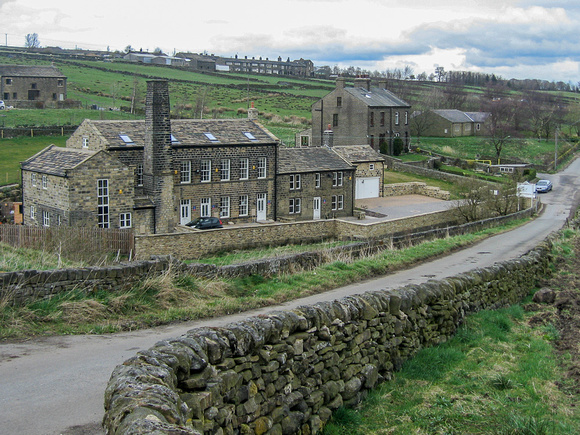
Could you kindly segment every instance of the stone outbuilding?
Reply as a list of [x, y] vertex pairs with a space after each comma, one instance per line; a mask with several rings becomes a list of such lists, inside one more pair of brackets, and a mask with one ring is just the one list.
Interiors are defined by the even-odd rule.
[[368, 145], [345, 145], [341, 146], [333, 146], [332, 150], [350, 164], [356, 167], [355, 180], [355, 199], [359, 199], [374, 198], [383, 196], [384, 172], [384, 166], [385, 158]]

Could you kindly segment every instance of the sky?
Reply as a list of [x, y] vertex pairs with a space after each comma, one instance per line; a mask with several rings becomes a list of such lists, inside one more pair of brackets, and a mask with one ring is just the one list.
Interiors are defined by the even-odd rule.
[[71, 0], [0, 0], [0, 45], [24, 46], [26, 34], [37, 33], [41, 46], [122, 51], [128, 46], [150, 52], [160, 47], [167, 55], [179, 52], [205, 53], [226, 56], [309, 59], [317, 66], [359, 67], [365, 70], [380, 72], [410, 66], [415, 75], [425, 72], [429, 75], [440, 65], [446, 70], [492, 73], [507, 79], [538, 79], [576, 84], [580, 82], [580, 1], [576, 0], [186, 0], [99, 0], [95, 2]]

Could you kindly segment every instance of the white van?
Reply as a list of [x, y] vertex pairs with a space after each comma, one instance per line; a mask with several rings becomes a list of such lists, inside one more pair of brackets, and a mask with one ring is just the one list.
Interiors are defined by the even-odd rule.
[[0, 110], [4, 110], [6, 107], [4, 101], [0, 100]]

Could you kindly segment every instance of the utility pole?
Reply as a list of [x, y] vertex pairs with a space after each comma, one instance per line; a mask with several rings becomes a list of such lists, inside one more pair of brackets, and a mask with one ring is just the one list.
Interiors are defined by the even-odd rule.
[[558, 149], [558, 128], [556, 128], [555, 133], [555, 149], [554, 168], [555, 173], [557, 171], [557, 167]]

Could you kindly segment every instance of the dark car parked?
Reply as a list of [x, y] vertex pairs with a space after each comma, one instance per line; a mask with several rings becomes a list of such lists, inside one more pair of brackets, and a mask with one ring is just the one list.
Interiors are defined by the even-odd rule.
[[215, 217], [199, 217], [186, 224], [186, 226], [198, 229], [206, 229], [223, 228], [221, 220]]
[[536, 192], [541, 193], [545, 193], [549, 191], [551, 191], [553, 186], [551, 181], [543, 179], [539, 180], [536, 184]]

